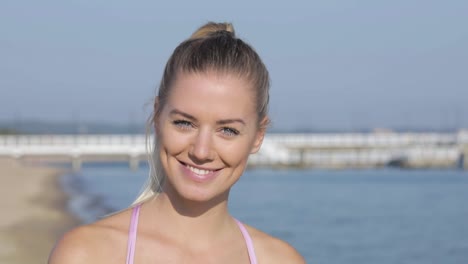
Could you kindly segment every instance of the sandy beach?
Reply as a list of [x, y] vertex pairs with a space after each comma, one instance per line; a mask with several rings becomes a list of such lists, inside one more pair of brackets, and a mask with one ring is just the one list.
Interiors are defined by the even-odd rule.
[[59, 176], [64, 172], [59, 169], [8, 159], [0, 159], [0, 207], [2, 211], [0, 219], [0, 263], [47, 263], [48, 256], [55, 243], [64, 232], [79, 224], [78, 220], [66, 211], [67, 195], [60, 189]]

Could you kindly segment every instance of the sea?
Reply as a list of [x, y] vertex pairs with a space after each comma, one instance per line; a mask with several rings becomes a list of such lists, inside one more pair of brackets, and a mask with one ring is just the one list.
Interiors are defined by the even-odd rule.
[[[452, 264], [468, 264], [468, 171], [458, 170], [408, 170], [392, 168], [377, 169], [341, 170], [291, 170], [255, 169], [247, 170], [231, 191], [229, 206], [232, 215], [246, 223], [290, 243], [305, 257], [307, 263], [334, 264], [425, 264], [429, 263]], [[80, 172], [62, 176], [62, 186], [70, 195], [69, 209], [84, 222], [91, 222], [111, 212], [127, 208], [137, 196], [148, 175], [148, 166], [141, 166], [137, 171], [131, 171], [127, 163], [85, 163]]]

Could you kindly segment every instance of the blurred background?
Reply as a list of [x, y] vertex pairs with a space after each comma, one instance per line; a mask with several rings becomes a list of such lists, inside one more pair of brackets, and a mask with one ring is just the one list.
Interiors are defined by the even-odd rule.
[[[232, 22], [238, 35], [256, 49], [268, 67], [272, 79], [270, 112], [273, 123], [264, 148], [234, 190], [230, 201], [233, 214], [242, 220], [289, 242], [303, 254], [309, 263], [468, 263], [468, 172], [468, 73], [468, 2], [420, 0], [408, 1], [245, 1], [133, 1], [7, 1], [0, 1], [0, 135], [0, 155], [21, 159], [33, 149], [50, 149], [89, 144], [102, 145], [111, 141], [122, 147], [123, 156], [111, 162], [79, 159], [76, 152], [64, 166], [69, 170], [57, 180], [70, 198], [65, 208], [83, 223], [93, 221], [103, 214], [129, 206], [149, 172], [143, 156], [133, 145], [143, 146], [145, 125], [164, 66], [174, 48], [197, 28], [208, 21]], [[1, 176], [15, 175], [15, 171], [0, 163]]]
[[239, 36], [255, 47], [267, 65], [272, 77], [271, 110], [274, 131], [351, 131], [367, 130], [378, 127], [403, 130], [451, 130], [468, 126], [468, 74], [468, 39], [467, 18], [468, 4], [464, 1], [311, 1], [296, 1], [280, 2], [239, 0], [234, 2], [204, 1], [182, 3], [171, 1], [140, 1], [136, 3], [124, 1], [3, 1], [0, 5], [0, 106], [0, 120], [3, 127], [16, 127], [34, 121], [82, 124], [94, 123], [129, 126], [141, 126], [150, 111], [144, 105], [151, 101], [161, 77], [162, 70], [173, 49], [199, 26], [210, 20], [232, 22]]

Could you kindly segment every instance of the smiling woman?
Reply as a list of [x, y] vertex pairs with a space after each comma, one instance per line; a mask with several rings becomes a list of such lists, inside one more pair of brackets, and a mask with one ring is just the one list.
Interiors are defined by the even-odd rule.
[[72, 230], [61, 239], [52, 253], [48, 263], [195, 263], [305, 263], [304, 259], [288, 244], [247, 225], [242, 224], [230, 215], [228, 208], [229, 191], [244, 172], [249, 155], [260, 149], [268, 122], [267, 114], [269, 82], [268, 71], [253, 48], [235, 36], [232, 25], [224, 23], [208, 23], [195, 32], [192, 36], [177, 47], [166, 65], [154, 106], [154, 113], [150, 120], [155, 132], [155, 142], [150, 157], [151, 172], [146, 188], [130, 208], [88, 225]]
[[224, 73], [206, 72], [208, 73], [180, 73], [173, 85], [172, 89], [165, 106], [156, 119], [156, 130], [159, 141], [159, 156], [168, 180], [166, 186], [165, 193], [185, 199], [208, 202], [219, 196], [221, 200], [226, 200], [231, 186], [237, 181], [245, 169], [249, 154], [259, 150], [264, 134], [264, 128], [260, 128], [254, 106], [254, 98], [250, 84], [235, 76], [231, 76]]

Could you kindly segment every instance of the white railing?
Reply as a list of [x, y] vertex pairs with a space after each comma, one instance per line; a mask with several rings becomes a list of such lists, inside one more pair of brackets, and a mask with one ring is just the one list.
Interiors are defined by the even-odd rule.
[[146, 143], [144, 135], [19, 135], [17, 136], [0, 136], [0, 155], [16, 157], [26, 156], [53, 155], [77, 156], [82, 155], [123, 155], [127, 154], [132, 156], [145, 154], [146, 150]]
[[[404, 159], [411, 161], [424, 159], [429, 160], [450, 160], [453, 164], [468, 147], [468, 130], [463, 130], [456, 133], [366, 133], [304, 134], [268, 134], [259, 153], [252, 156], [249, 162], [253, 164], [267, 165], [278, 164], [288, 165], [302, 163], [306, 163], [310, 165], [331, 164], [359, 165], [366, 164], [386, 164], [393, 160]], [[27, 156], [66, 156], [70, 157], [123, 155], [132, 158], [145, 156], [146, 152], [146, 139], [144, 135], [9, 135], [0, 136], [0, 156], [20, 157]], [[150, 137], [148, 144], [152, 144]]]
[[468, 132], [460, 132], [458, 133], [372, 133], [364, 133], [320, 134], [273, 134], [269, 135], [269, 139], [274, 142], [292, 147], [308, 147], [308, 146], [316, 148], [366, 148], [389, 147], [398, 147], [416, 145], [452, 145], [457, 144], [461, 141], [468, 143]]

